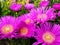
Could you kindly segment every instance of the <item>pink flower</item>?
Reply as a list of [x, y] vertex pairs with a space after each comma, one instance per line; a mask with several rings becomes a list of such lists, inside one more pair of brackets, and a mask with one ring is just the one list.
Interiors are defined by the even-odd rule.
[[49, 1], [44, 1], [40, 2], [39, 6], [41, 7], [45, 7], [45, 8], [49, 5]]
[[21, 10], [22, 6], [22, 4], [18, 4], [14, 3], [10, 6], [10, 9], [14, 11], [18, 11]]
[[31, 18], [35, 21], [40, 22], [44, 22], [49, 20], [53, 20], [56, 19], [56, 13], [54, 12], [54, 8], [51, 8], [47, 10], [45, 10], [41, 8], [36, 8], [38, 9], [32, 9], [30, 12], [30, 18]]
[[40, 29], [37, 29], [36, 31], [36, 35], [34, 36], [37, 41], [38, 42], [31, 44], [34, 45], [37, 43], [37, 45], [39, 44], [39, 42], [44, 44], [45, 45], [60, 45], [59, 41], [60, 43], [60, 25], [55, 24], [53, 25], [49, 23], [43, 23], [45, 24], [41, 24]]
[[25, 9], [30, 10], [34, 8], [34, 4], [29, 4], [31, 3], [27, 4], [23, 7], [25, 7]]
[[57, 10], [60, 10], [60, 3], [55, 3], [55, 5], [54, 3], [52, 7]]
[[34, 29], [34, 24], [28, 23], [30, 24], [26, 24], [24, 21], [20, 21], [20, 19], [19, 17], [17, 24], [18, 24], [17, 27], [18, 27], [17, 32], [18, 32], [16, 37], [18, 38], [22, 38], [20, 37], [24, 38], [29, 37], [27, 38], [33, 37], [35, 28]]
[[15, 17], [9, 16], [3, 16], [5, 17], [1, 17], [0, 24], [0, 30], [1, 38], [14, 38], [16, 34], [15, 33], [16, 29], [15, 31], [16, 27], [16, 24], [17, 26]]

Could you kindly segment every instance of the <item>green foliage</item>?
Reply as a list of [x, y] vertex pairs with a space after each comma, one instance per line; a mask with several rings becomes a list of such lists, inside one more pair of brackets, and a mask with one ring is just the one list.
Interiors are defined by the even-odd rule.
[[30, 39], [26, 39], [20, 38], [22, 39], [6, 39], [0, 40], [0, 44], [3, 45], [30, 45]]
[[50, 0], [50, 6], [51, 6], [55, 3], [59, 3], [60, 1], [60, 0]]
[[34, 0], [34, 3], [36, 7], [38, 6], [41, 0]]
[[9, 7], [10, 6], [8, 2], [7, 1], [5, 2], [1, 2], [1, 15], [6, 15], [10, 12]]
[[[17, 15], [15, 11], [14, 13], [11, 9], [10, 11], [10, 2], [7, 0], [5, 1], [0, 2], [1, 7], [0, 8], [0, 15], [3, 16], [10, 15], [14, 16], [18, 16], [28, 12], [28, 11], [23, 8], [25, 7], [21, 8], [23, 9], [18, 12], [17, 11]], [[37, 7], [41, 1], [42, 0], [32, 0], [32, 1], [35, 5]], [[60, 2], [60, 0], [50, 0], [50, 5], [51, 7], [54, 3], [59, 2]], [[17, 0], [20, 1], [22, 0]]]
[[1, 16], [11, 15], [14, 16], [18, 16], [27, 12], [29, 12], [23, 8], [25, 7], [23, 7], [21, 8], [23, 9], [18, 12], [17, 11], [17, 15], [16, 12], [15, 12], [11, 10], [10, 9], [10, 5], [9, 1], [6, 0], [5, 2], [0, 2], [1, 7], [0, 8], [1, 12], [0, 13]]

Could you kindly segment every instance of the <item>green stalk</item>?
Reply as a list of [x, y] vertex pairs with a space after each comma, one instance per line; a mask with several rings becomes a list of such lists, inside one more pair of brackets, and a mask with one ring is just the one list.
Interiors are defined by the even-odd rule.
[[10, 43], [10, 45], [14, 45], [14, 44], [12, 39], [9, 39]]
[[27, 39], [26, 44], [26, 45], [30, 45], [30, 39]]
[[21, 41], [22, 45], [30, 45], [30, 39], [22, 39]]
[[21, 39], [21, 41], [22, 45], [25, 45], [25, 39]]

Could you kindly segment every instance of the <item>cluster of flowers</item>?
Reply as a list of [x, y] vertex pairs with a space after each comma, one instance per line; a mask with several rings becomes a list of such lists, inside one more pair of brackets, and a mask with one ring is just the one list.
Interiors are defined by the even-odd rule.
[[[38, 41], [34, 43], [32, 45], [38, 45], [39, 43], [43, 43], [43, 45], [60, 45], [60, 25], [59, 24], [51, 24], [50, 22], [48, 22], [49, 20], [55, 20], [56, 19], [56, 13], [54, 12], [55, 10], [54, 8], [57, 8], [53, 6], [54, 8], [52, 8], [50, 7], [50, 8], [47, 7], [49, 3], [49, 1], [43, 1], [40, 3], [40, 7], [37, 8], [34, 8], [34, 5], [31, 5], [31, 4], [27, 4], [25, 6], [26, 9], [28, 9], [30, 12], [26, 14], [24, 14], [16, 18], [16, 17], [13, 17], [13, 16], [5, 16], [0, 18], [0, 39], [4, 39], [4, 38], [31, 38], [31, 37], [34, 37]], [[22, 5], [19, 4], [14, 4], [10, 6], [10, 9], [14, 11], [17, 11], [21, 9]], [[58, 12], [58, 16], [60, 16], [60, 12]], [[57, 6], [58, 7], [58, 6]]]

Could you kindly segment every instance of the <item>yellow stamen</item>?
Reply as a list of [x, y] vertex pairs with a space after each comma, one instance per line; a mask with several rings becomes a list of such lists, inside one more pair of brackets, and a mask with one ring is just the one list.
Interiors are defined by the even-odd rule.
[[28, 33], [28, 29], [26, 28], [22, 28], [20, 31], [21, 36], [22, 35], [26, 35]]
[[30, 19], [26, 19], [25, 22], [27, 24], [28, 24], [32, 21]]
[[55, 39], [55, 36], [49, 32], [47, 32], [43, 34], [43, 40], [48, 43], [52, 43]]
[[13, 32], [13, 26], [11, 25], [4, 25], [2, 28], [2, 32], [5, 34], [7, 34]]

